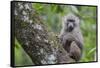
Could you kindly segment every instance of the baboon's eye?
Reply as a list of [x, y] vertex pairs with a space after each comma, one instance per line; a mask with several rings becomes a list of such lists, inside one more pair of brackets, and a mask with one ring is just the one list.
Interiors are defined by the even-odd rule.
[[69, 22], [75, 22], [75, 20], [71, 19], [66, 20]]

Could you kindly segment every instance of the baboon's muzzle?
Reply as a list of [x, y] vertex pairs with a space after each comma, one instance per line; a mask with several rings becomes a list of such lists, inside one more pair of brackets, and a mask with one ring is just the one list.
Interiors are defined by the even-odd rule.
[[70, 22], [68, 25], [68, 31], [71, 32], [74, 28], [74, 24]]

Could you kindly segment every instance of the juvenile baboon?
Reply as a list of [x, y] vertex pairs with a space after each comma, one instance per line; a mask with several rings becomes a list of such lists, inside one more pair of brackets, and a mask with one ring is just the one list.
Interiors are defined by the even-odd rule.
[[69, 54], [69, 56], [75, 60], [75, 61], [79, 61], [82, 55], [83, 45], [83, 36], [80, 29], [80, 19], [76, 16], [73, 14], [71, 13], [69, 14], [63, 18], [62, 27], [60, 35], [60, 39], [62, 44], [64, 48]]

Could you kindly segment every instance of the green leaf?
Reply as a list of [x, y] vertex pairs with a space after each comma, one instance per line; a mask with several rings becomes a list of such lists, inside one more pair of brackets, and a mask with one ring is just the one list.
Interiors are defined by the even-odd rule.
[[95, 50], [96, 52], [96, 47], [92, 48], [88, 53], [88, 55], [94, 54]]

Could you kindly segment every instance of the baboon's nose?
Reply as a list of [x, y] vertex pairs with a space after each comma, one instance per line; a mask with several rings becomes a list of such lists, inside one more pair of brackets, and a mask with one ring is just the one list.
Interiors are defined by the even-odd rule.
[[71, 32], [74, 28], [74, 27], [73, 23], [69, 23], [68, 27], [68, 31]]

